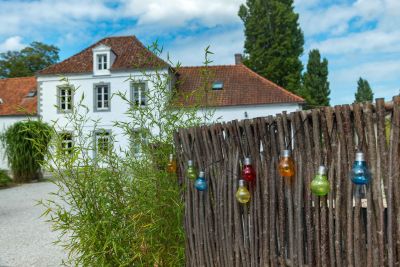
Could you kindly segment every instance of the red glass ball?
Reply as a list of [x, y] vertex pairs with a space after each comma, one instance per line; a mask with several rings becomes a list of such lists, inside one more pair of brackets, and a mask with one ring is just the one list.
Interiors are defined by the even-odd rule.
[[256, 175], [255, 171], [251, 165], [245, 165], [242, 171], [242, 177], [245, 181], [250, 182], [254, 182], [256, 177]]

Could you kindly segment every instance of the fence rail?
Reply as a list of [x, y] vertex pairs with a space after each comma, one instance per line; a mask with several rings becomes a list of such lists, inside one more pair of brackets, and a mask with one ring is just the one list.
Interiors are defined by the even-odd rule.
[[[400, 185], [399, 181], [400, 97], [394, 97], [392, 103], [385, 104], [383, 99], [377, 99], [375, 103], [345, 105], [259, 118], [180, 130], [175, 136], [178, 164], [183, 174], [186, 169], [188, 160], [192, 159], [199, 170], [204, 170], [209, 187], [207, 191], [200, 192], [194, 189], [193, 182], [182, 175], [181, 180], [184, 186], [186, 246], [186, 266], [251, 266], [398, 266], [400, 259]], [[354, 186], [348, 178], [357, 149], [364, 152], [373, 178], [367, 188], [366, 199], [353, 198]], [[239, 204], [235, 198], [243, 160], [246, 156], [251, 158], [257, 174], [255, 185], [250, 188], [252, 201], [247, 205]], [[296, 174], [292, 184], [285, 183], [277, 170], [280, 151], [290, 146], [295, 163]], [[327, 197], [317, 197], [311, 194], [310, 184], [320, 164], [327, 166], [331, 191]]]

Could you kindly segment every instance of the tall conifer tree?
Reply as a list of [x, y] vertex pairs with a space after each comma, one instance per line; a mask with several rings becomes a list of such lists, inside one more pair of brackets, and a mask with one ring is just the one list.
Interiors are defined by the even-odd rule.
[[360, 77], [358, 81], [358, 85], [357, 90], [355, 94], [355, 102], [359, 103], [362, 102], [372, 101], [373, 99], [373, 92], [367, 80]]
[[245, 40], [244, 49], [245, 55], [244, 64], [263, 76], [283, 87], [293, 92], [298, 92], [301, 85], [301, 73], [303, 66], [299, 57], [303, 54], [304, 37], [298, 22], [299, 15], [294, 12], [293, 0], [247, 0], [246, 4], [241, 5], [239, 12], [239, 16], [244, 23], [245, 31]]
[[328, 78], [328, 62], [325, 57], [321, 62], [321, 56], [319, 50], [315, 49], [310, 51], [307, 65], [307, 69], [303, 76], [303, 87], [300, 94], [305, 99], [307, 103], [306, 108], [312, 108], [318, 106], [329, 106], [330, 98], [329, 99], [330, 92]]

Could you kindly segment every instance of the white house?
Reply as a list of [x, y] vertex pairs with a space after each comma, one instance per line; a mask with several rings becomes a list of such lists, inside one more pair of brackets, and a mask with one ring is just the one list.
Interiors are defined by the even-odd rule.
[[[112, 133], [119, 145], [125, 147], [130, 145], [129, 138], [123, 135], [122, 130], [112, 126], [115, 121], [125, 121], [130, 120], [125, 113], [130, 105], [118, 97], [111, 98], [112, 93], [123, 92], [137, 105], [146, 105], [146, 100], [143, 94], [144, 90], [151, 91], [155, 86], [143, 76], [143, 70], [148, 74], [154, 72], [156, 68], [160, 74], [177, 75], [170, 80], [179, 82], [178, 90], [189, 92], [201, 86], [201, 67], [180, 67], [177, 73], [164, 61], [151, 52], [134, 36], [122, 36], [105, 38], [67, 59], [51, 66], [37, 73], [37, 100], [38, 104], [37, 114], [46, 122], [56, 122], [62, 126], [68, 125], [64, 115], [72, 110], [73, 106], [85, 95], [83, 104], [89, 108], [89, 115], [93, 120], [101, 120], [97, 127], [102, 129], [103, 133], [98, 135], [98, 142], [104, 143], [108, 142], [106, 133]], [[207, 101], [204, 105], [215, 110], [215, 118], [225, 121], [271, 115], [281, 112], [285, 110], [289, 112], [301, 109], [304, 100], [255, 73], [241, 63], [241, 55], [235, 55], [235, 65], [217, 66], [211, 66], [212, 79], [208, 94]], [[63, 144], [68, 147], [73, 145], [72, 134], [66, 132]], [[65, 82], [61, 81], [61, 77], [66, 77], [75, 90], [65, 86]], [[88, 122], [87, 129], [91, 130], [93, 126]], [[127, 81], [131, 76], [133, 80]]]

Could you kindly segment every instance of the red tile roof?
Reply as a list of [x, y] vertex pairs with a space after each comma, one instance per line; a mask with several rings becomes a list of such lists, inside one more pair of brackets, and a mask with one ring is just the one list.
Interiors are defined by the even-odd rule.
[[[226, 106], [249, 105], [275, 104], [282, 103], [305, 103], [304, 99], [288, 91], [254, 72], [242, 64], [236, 65], [214, 66], [209, 67], [211, 77], [210, 82], [223, 82], [223, 90], [209, 90], [207, 94], [207, 106]], [[178, 91], [185, 93], [189, 93], [205, 85], [201, 73], [204, 67], [181, 67], [177, 70], [178, 74]], [[190, 105], [194, 103], [193, 97], [186, 101], [179, 101], [184, 105]], [[206, 102], [205, 98], [202, 102]]]
[[37, 96], [31, 97], [26, 97], [30, 91], [37, 91], [37, 86], [36, 77], [22, 77], [20, 78], [16, 78], [0, 79], [0, 116], [15, 115], [37, 115]]
[[59, 63], [50, 66], [37, 73], [40, 75], [57, 74], [80, 73], [89, 73], [93, 71], [93, 56], [92, 49], [101, 44], [111, 47], [112, 50], [116, 56], [116, 58], [110, 70], [120, 70], [142, 68], [149, 68], [166, 67], [168, 64], [151, 52], [134, 36], [122, 36], [120, 37], [108, 37], [101, 40], [73, 56]]

